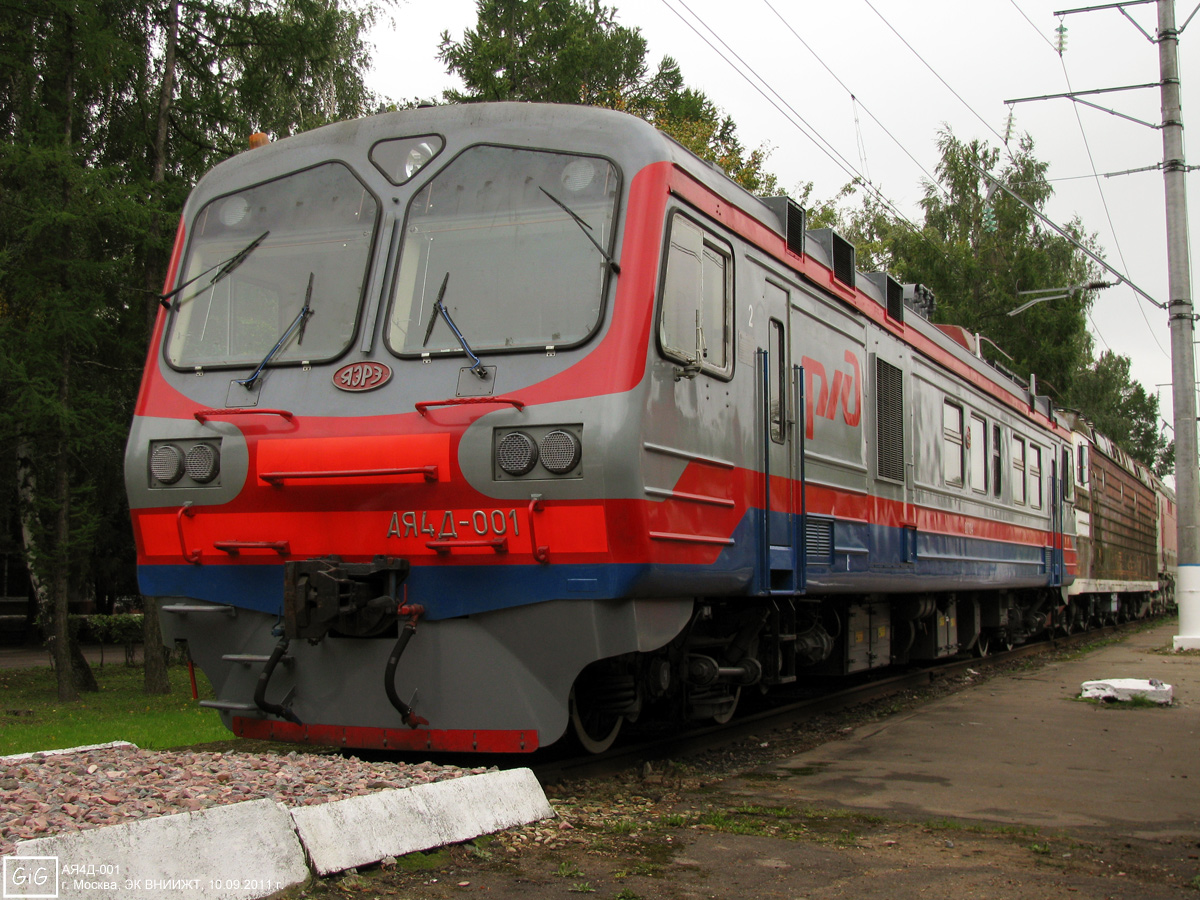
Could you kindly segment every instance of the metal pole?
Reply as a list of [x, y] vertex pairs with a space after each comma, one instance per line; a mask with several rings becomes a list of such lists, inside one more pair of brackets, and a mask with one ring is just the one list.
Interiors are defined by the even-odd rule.
[[1174, 0], [1158, 0], [1158, 38], [1160, 61], [1164, 173], [1166, 202], [1170, 332], [1172, 349], [1172, 385], [1175, 432], [1175, 472], [1177, 505], [1179, 634], [1174, 637], [1174, 649], [1200, 649], [1200, 499], [1197, 492], [1197, 431], [1193, 337], [1194, 329], [1188, 253], [1185, 166], [1178, 57], [1178, 34], [1175, 23]]

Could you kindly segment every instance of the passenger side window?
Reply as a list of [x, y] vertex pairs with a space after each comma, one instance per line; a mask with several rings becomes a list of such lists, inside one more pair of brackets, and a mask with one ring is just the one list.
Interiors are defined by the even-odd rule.
[[659, 335], [660, 345], [665, 355], [684, 363], [698, 363], [703, 371], [724, 376], [731, 375], [729, 344], [732, 327], [732, 253], [728, 245], [686, 216], [677, 213], [671, 219], [665, 273]]
[[961, 407], [945, 400], [943, 411], [943, 461], [944, 483], [948, 486], [962, 487], [964, 480], [963, 439], [963, 412]]
[[1027, 499], [1026, 490], [1026, 444], [1025, 439], [1014, 435], [1013, 440], [1013, 503], [1021, 505], [1025, 505]]
[[1029, 488], [1031, 509], [1042, 509], [1042, 480], [1041, 476], [1042, 466], [1042, 448], [1031, 444], [1029, 448]]
[[972, 414], [970, 421], [970, 429], [968, 437], [971, 464], [970, 469], [971, 485], [974, 491], [986, 495], [988, 488], [988, 468], [987, 423], [981, 418]]
[[992, 428], [992, 488], [993, 496], [997, 498], [1001, 497], [1003, 463], [1001, 440], [1001, 428], [999, 424], [994, 424]]

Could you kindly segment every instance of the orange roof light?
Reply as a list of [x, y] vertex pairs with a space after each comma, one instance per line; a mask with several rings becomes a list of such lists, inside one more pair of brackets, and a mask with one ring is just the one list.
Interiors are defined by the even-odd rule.
[[250, 149], [256, 149], [267, 145], [270, 141], [269, 137], [266, 133], [260, 132], [255, 132], [249, 136], [249, 145]]

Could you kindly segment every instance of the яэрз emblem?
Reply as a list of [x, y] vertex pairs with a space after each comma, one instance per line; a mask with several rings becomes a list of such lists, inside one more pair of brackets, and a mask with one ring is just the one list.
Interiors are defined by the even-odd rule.
[[392, 375], [392, 370], [387, 364], [376, 362], [361, 362], [348, 364], [338, 369], [333, 375], [332, 379], [335, 387], [345, 391], [355, 392], [368, 391], [380, 387], [389, 381]]

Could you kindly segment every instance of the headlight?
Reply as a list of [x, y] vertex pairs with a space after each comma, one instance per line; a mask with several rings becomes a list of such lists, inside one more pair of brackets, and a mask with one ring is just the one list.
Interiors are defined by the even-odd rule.
[[184, 454], [178, 447], [168, 444], [162, 444], [155, 448], [151, 454], [150, 465], [151, 474], [154, 479], [164, 484], [173, 484], [179, 480], [184, 473]]
[[579, 439], [572, 433], [561, 430], [556, 430], [549, 433], [542, 439], [540, 451], [542, 464], [546, 469], [555, 474], [564, 474], [569, 472], [578, 465], [581, 455], [581, 445]]
[[524, 475], [532, 470], [538, 459], [538, 447], [534, 440], [528, 435], [523, 432], [512, 432], [505, 435], [500, 441], [497, 447], [497, 463], [502, 470], [508, 474], [517, 476]]
[[185, 459], [185, 470], [188, 477], [201, 484], [206, 484], [214, 480], [219, 472], [219, 452], [213, 445], [206, 443], [196, 443], [187, 453]]

